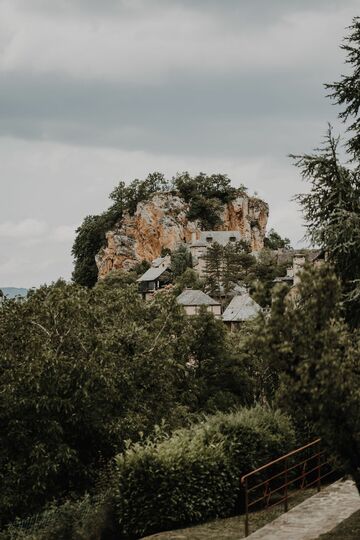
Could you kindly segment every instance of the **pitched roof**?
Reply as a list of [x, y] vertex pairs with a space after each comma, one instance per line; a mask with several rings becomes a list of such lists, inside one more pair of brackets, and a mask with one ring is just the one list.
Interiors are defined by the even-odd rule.
[[189, 306], [212, 305], [221, 305], [217, 301], [213, 299], [202, 291], [201, 290], [185, 289], [177, 298], [177, 302], [183, 305]]
[[166, 257], [161, 257], [154, 259], [151, 264], [153, 268], [154, 267], [157, 268], [166, 262]]
[[222, 316], [224, 322], [239, 322], [248, 320], [253, 318], [257, 316], [263, 309], [250, 297], [248, 293], [234, 296]]
[[163, 267], [155, 267], [157, 268], [152, 267], [147, 270], [141, 277], [137, 279], [137, 282], [152, 281], [154, 281], [158, 279], [164, 272], [168, 270], [168, 267], [161, 266]]

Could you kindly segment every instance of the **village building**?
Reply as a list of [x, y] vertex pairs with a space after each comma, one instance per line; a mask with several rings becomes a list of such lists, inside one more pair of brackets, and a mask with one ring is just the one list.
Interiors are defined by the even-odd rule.
[[242, 287], [237, 287], [234, 289], [240, 293], [234, 296], [222, 315], [222, 319], [226, 326], [232, 331], [238, 330], [241, 324], [256, 317], [262, 310], [261, 306], [252, 299], [246, 289]]
[[198, 239], [196, 233], [192, 233], [192, 239], [189, 248], [192, 256], [193, 266], [198, 273], [200, 277], [204, 276], [206, 264], [206, 254], [207, 250], [212, 244], [217, 243], [223, 246], [225, 246], [230, 243], [234, 243], [243, 240], [240, 231], [201, 231]]
[[139, 285], [139, 291], [142, 295], [145, 300], [153, 296], [154, 293], [168, 284], [170, 280], [171, 266], [171, 259], [170, 256], [160, 257], [152, 261], [151, 267], [139, 278], [136, 280]]
[[291, 286], [297, 286], [300, 281], [300, 276], [303, 269], [306, 263], [308, 263], [313, 266], [318, 267], [324, 263], [325, 259], [325, 252], [322, 250], [317, 250], [315, 251], [300, 252], [298, 253], [292, 254], [292, 266], [287, 268], [287, 274], [282, 277], [278, 277], [274, 279], [274, 283], [285, 283]]
[[201, 306], [205, 306], [206, 310], [212, 313], [217, 318], [221, 318], [221, 304], [202, 291], [193, 289], [187, 288], [177, 297], [177, 302], [184, 307], [185, 311], [187, 315], [195, 315], [199, 313]]

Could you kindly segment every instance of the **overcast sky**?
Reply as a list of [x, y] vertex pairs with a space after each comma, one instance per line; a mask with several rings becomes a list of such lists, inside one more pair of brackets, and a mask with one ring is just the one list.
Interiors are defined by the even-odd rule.
[[182, 170], [227, 173], [235, 185], [243, 183], [270, 203], [270, 225], [291, 239], [295, 247], [302, 245], [303, 230], [299, 210], [290, 198], [305, 188], [287, 155], [291, 152], [309, 151], [319, 145], [329, 121], [337, 126], [337, 110], [326, 98], [323, 83], [337, 80], [345, 69], [339, 45], [353, 17], [360, 14], [360, 0], [0, 0], [0, 286], [35, 286], [61, 277], [70, 278], [72, 269], [71, 247], [75, 229], [86, 215], [100, 212], [108, 207], [108, 194], [121, 178], [128, 181], [158, 169], [170, 177]]

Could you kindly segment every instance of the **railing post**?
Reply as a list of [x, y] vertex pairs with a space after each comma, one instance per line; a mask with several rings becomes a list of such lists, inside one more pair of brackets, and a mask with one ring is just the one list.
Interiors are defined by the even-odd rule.
[[321, 488], [321, 457], [320, 453], [321, 449], [321, 443], [319, 440], [318, 446], [318, 450], [317, 465], [318, 471], [317, 469], [318, 474], [317, 483], [317, 491], [320, 492]]
[[288, 510], [288, 461], [286, 457], [285, 462], [285, 490], [284, 507], [284, 511], [287, 512]]
[[248, 506], [248, 485], [247, 478], [245, 478], [244, 486], [245, 490], [245, 536], [246, 538], [249, 534], [249, 525]]

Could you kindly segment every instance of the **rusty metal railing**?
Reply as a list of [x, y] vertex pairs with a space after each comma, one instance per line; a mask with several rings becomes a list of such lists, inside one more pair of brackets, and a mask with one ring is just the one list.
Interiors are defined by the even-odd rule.
[[[241, 477], [241, 485], [244, 491], [245, 507], [245, 536], [249, 536], [249, 511], [254, 508], [262, 508], [269, 509], [280, 504], [284, 504], [284, 511], [288, 512], [288, 500], [301, 490], [316, 485], [319, 492], [321, 488], [321, 481], [334, 472], [330, 464], [332, 460], [327, 460], [324, 452], [321, 448], [321, 439], [319, 438], [304, 446], [274, 460]], [[292, 488], [289, 494], [290, 487]]]

